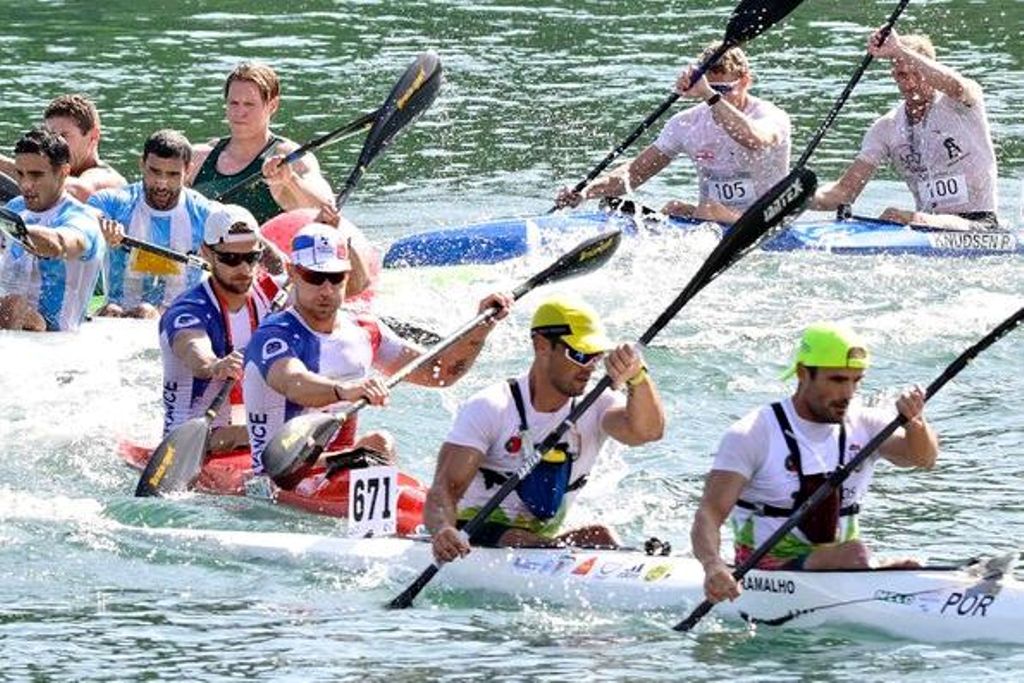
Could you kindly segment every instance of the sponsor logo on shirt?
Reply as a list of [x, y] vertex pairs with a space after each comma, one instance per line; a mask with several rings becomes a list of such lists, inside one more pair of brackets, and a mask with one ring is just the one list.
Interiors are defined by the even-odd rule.
[[175, 329], [181, 329], [201, 324], [201, 320], [197, 317], [189, 313], [184, 313], [177, 316], [174, 321], [174, 325]]
[[266, 341], [263, 346], [261, 351], [262, 359], [265, 361], [280, 355], [284, 353], [288, 348], [287, 343], [277, 337]]

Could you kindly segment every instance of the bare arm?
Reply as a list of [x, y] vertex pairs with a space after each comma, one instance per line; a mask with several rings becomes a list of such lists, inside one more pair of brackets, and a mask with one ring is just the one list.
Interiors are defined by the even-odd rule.
[[63, 230], [37, 225], [27, 225], [26, 228], [28, 233], [27, 246], [38, 255], [45, 258], [56, 258], [68, 260], [76, 259], [83, 254], [87, 246], [85, 237], [76, 230]]
[[290, 401], [306, 407], [318, 408], [342, 401], [353, 402], [365, 397], [371, 405], [382, 405], [387, 402], [388, 392], [380, 378], [374, 377], [348, 382], [340, 382], [312, 372], [296, 357], [278, 359], [271, 366], [267, 376], [267, 384], [275, 391], [283, 395]]
[[[497, 293], [486, 296], [479, 304], [478, 309], [481, 313], [491, 307], [497, 307], [498, 311], [488, 322], [482, 323], [465, 335], [431, 363], [420, 367], [408, 375], [407, 381], [421, 386], [438, 387], [448, 386], [456, 382], [469, 370], [483, 348], [484, 342], [496, 323], [508, 315], [513, 301], [511, 295], [503, 293]], [[400, 358], [391, 367], [383, 368], [390, 374], [419, 357], [423, 350], [418, 346], [407, 342]]]
[[186, 330], [177, 334], [172, 345], [172, 351], [191, 372], [196, 377], [202, 379], [224, 379], [229, 376], [240, 377], [242, 357], [241, 353], [236, 351], [222, 358], [218, 358], [213, 351], [211, 340], [205, 332], [200, 330]]
[[103, 189], [123, 187], [126, 183], [125, 179], [114, 169], [107, 167], [95, 167], [87, 170], [78, 176], [69, 176], [65, 182], [65, 190], [80, 201], [85, 202], [94, 193]]
[[428, 529], [435, 534], [446, 527], [455, 528], [458, 503], [476, 474], [483, 459], [483, 454], [472, 448], [445, 442], [440, 449], [433, 482], [427, 493], [424, 510], [424, 521]]
[[289, 140], [278, 145], [275, 156], [269, 158], [263, 165], [264, 177], [276, 202], [285, 211], [308, 207], [319, 207], [326, 203], [332, 203], [334, 199], [331, 187], [321, 173], [319, 164], [314, 155], [309, 152], [289, 166], [281, 163], [284, 156], [298, 148], [297, 144]]
[[879, 47], [877, 31], [869, 40], [868, 50], [873, 55], [902, 63], [918, 73], [929, 86], [957, 100], [967, 106], [974, 106], [983, 100], [983, 91], [978, 83], [965, 77], [955, 70], [904, 46], [896, 31], [892, 30], [883, 44]]
[[859, 196], [875, 171], [874, 167], [862, 160], [858, 159], [851, 164], [839, 181], [816, 192], [809, 207], [813, 210], [834, 210], [842, 204], [852, 204]]
[[636, 157], [607, 174], [596, 179], [580, 193], [583, 199], [597, 198], [611, 196], [619, 196], [638, 188], [668, 165], [671, 159], [651, 144]]
[[936, 462], [939, 448], [937, 435], [927, 422], [923, 414], [924, 402], [924, 393], [918, 386], [911, 390], [903, 392], [897, 401], [897, 410], [908, 420], [904, 427], [888, 438], [880, 449], [881, 454], [896, 466], [903, 467], [918, 467], [928, 469], [933, 468]]
[[606, 367], [615, 387], [626, 385], [627, 391], [627, 401], [625, 406], [608, 410], [602, 418], [602, 427], [608, 434], [621, 443], [631, 446], [636, 446], [659, 440], [663, 436], [665, 424], [665, 411], [653, 379], [644, 367], [642, 358], [630, 344], [624, 344], [612, 351], [606, 359]]
[[17, 170], [13, 159], [5, 155], [0, 154], [0, 171], [13, 178], [17, 178]]
[[697, 560], [701, 562], [705, 572], [705, 593], [710, 600], [717, 602], [727, 598], [732, 600], [739, 595], [739, 589], [720, 553], [721, 537], [720, 530], [737, 501], [747, 481], [740, 473], [720, 470], [712, 470], [707, 477], [702, 498], [694, 519], [691, 531], [692, 552]]

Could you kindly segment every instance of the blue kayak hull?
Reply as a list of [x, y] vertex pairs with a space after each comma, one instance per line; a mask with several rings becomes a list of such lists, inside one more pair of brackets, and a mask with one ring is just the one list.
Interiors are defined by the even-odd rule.
[[[383, 263], [386, 268], [472, 264], [490, 264], [523, 256], [537, 248], [546, 237], [558, 237], [570, 232], [580, 234], [581, 238], [618, 227], [626, 234], [666, 230], [707, 231], [709, 224], [687, 219], [674, 218], [656, 221], [636, 220], [630, 215], [611, 212], [571, 212], [524, 218], [499, 220], [460, 227], [421, 232], [398, 240], [388, 249]], [[933, 257], [973, 257], [1024, 253], [1024, 236], [1014, 232], [955, 232], [915, 228], [876, 219], [853, 218], [844, 220], [798, 221], [763, 243], [762, 248], [767, 251], [817, 250], [840, 254], [910, 254]]]

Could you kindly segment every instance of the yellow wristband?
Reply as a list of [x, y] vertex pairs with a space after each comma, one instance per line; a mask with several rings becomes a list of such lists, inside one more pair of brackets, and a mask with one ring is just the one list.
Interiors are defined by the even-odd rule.
[[632, 377], [626, 380], [627, 387], [636, 387], [648, 381], [649, 377], [647, 369], [644, 365], [641, 370]]

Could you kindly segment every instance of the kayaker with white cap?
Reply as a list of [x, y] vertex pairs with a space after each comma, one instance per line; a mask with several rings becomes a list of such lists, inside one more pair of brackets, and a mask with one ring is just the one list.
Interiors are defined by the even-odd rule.
[[[270, 310], [271, 303], [279, 291], [278, 285], [257, 267], [263, 251], [258, 225], [252, 214], [240, 205], [214, 205], [205, 222], [201, 253], [210, 263], [211, 275], [173, 301], [160, 320], [160, 342], [164, 371], [164, 434], [187, 420], [201, 416], [227, 378], [241, 378], [243, 352], [254, 331]], [[230, 405], [226, 402], [215, 422], [210, 450], [219, 451], [246, 445], [246, 433], [240, 419], [232, 424]], [[236, 384], [229, 404], [241, 405], [241, 390]]]
[[[618, 540], [605, 525], [593, 524], [566, 532], [561, 527], [570, 504], [587, 479], [601, 449], [609, 437], [632, 447], [662, 438], [666, 418], [660, 397], [638, 349], [632, 344], [613, 345], [594, 309], [578, 298], [561, 296], [548, 299], [537, 308], [530, 325], [534, 360], [526, 374], [488, 386], [462, 405], [440, 451], [435, 475], [424, 510], [424, 521], [433, 534], [433, 551], [438, 561], [450, 561], [470, 553], [470, 544], [486, 546], [616, 546]], [[566, 434], [563, 442], [549, 452], [500, 505], [470, 540], [459, 531], [522, 464], [526, 455], [567, 417], [603, 359], [614, 388], [606, 390]]]
[[[387, 376], [420, 357], [423, 348], [402, 338], [374, 316], [354, 314], [342, 308], [347, 281], [352, 269], [347, 240], [337, 228], [315, 222], [300, 229], [292, 239], [288, 271], [293, 287], [293, 306], [263, 321], [246, 350], [244, 372], [244, 393], [254, 473], [263, 473], [262, 452], [287, 421], [307, 411], [340, 408], [363, 397], [375, 407], [387, 403], [389, 391], [375, 370]], [[481, 350], [494, 322], [506, 316], [512, 300], [508, 294], [491, 294], [479, 303], [480, 312], [495, 306], [500, 312], [442, 353], [434, 363], [424, 365], [407, 375], [406, 381], [419, 385], [437, 387], [451, 385], [466, 373]], [[372, 432], [357, 439], [355, 414], [345, 422], [328, 450], [335, 451], [359, 447], [376, 452], [386, 461], [395, 461], [395, 445], [386, 432]]]
[[[896, 416], [891, 410], [865, 407], [854, 400], [871, 359], [862, 337], [846, 326], [821, 321], [810, 326], [804, 332], [793, 364], [783, 378], [796, 376], [799, 382], [792, 397], [751, 411], [729, 428], [719, 445], [691, 531], [693, 554], [704, 565], [706, 597], [714, 602], [739, 596], [740, 587], [720, 554], [720, 528], [729, 517], [733, 529], [736, 564], [740, 564], [785, 521], [787, 517], [823, 483], [828, 474], [849, 460]], [[879, 457], [899, 467], [932, 468], [938, 455], [938, 438], [924, 418], [924, 393], [918, 386], [901, 393], [894, 406], [907, 420], [905, 427], [898, 429], [860, 469], [853, 472], [841, 487], [812, 512], [759, 563], [758, 568], [819, 570], [868, 568], [871, 564], [870, 552], [859, 536], [858, 514]]]

